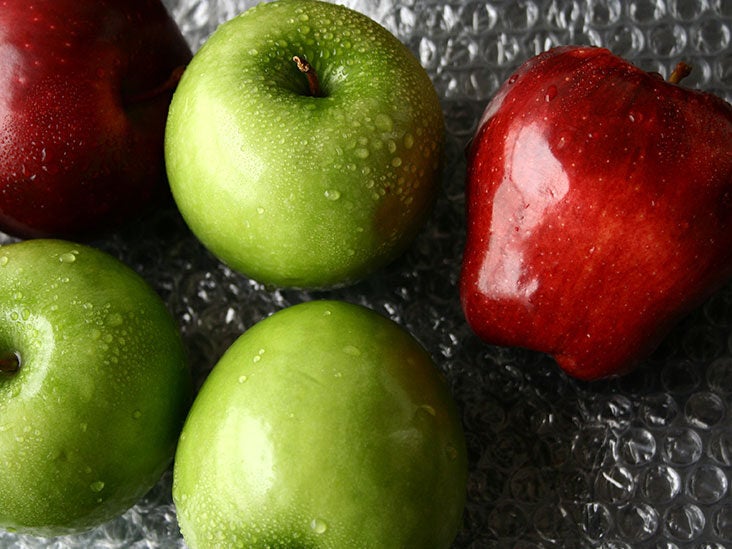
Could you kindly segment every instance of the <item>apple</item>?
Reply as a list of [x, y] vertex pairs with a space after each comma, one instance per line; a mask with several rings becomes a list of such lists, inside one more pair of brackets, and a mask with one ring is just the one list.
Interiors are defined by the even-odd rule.
[[467, 322], [479, 337], [492, 344], [524, 347], [552, 355], [567, 374], [587, 381], [624, 374], [649, 356], [675, 324], [732, 277], [732, 107], [719, 97], [679, 85], [687, 67], [681, 63], [668, 82], [600, 48], [564, 45], [528, 60], [506, 81], [488, 105], [468, 152], [466, 190], [467, 231], [460, 282], [461, 299]]
[[169, 195], [163, 161], [164, 126], [173, 89], [192, 52], [160, 0], [38, 0], [3, 0], [0, 5], [0, 141], [3, 153], [0, 157], [0, 230], [20, 237], [88, 237], [120, 225]]
[[444, 140], [444, 126], [440, 103], [428, 75], [408, 48], [375, 21], [345, 7], [312, 0], [282, 0], [255, 6], [220, 26], [199, 50], [184, 73], [172, 100], [165, 136], [166, 167], [173, 196], [190, 229], [212, 253], [235, 270], [272, 287], [321, 288], [344, 285], [361, 279], [398, 257], [412, 241], [425, 222], [438, 191]]
[[48, 537], [89, 529], [127, 510], [157, 482], [169, 464], [191, 399], [192, 385], [178, 328], [154, 290], [132, 270], [105, 252], [71, 242], [40, 239], [0, 246], [0, 468], [0, 527], [10, 531]]
[[460, 419], [446, 382], [427, 353], [405, 329], [368, 308], [340, 301], [310, 301], [281, 310], [250, 328], [228, 349], [204, 382], [186, 421], [175, 458], [173, 496], [183, 536], [191, 549], [206, 547], [449, 547], [461, 523], [466, 489], [466, 450]]

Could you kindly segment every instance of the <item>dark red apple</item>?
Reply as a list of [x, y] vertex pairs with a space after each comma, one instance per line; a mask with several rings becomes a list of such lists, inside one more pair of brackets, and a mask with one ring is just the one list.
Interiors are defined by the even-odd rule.
[[566, 373], [590, 381], [628, 372], [655, 349], [673, 325], [732, 277], [732, 107], [720, 98], [661, 79], [600, 48], [567, 46], [551, 50], [526, 62], [499, 90], [487, 107], [468, 152], [466, 200], [467, 232], [460, 283], [461, 299], [467, 321], [478, 336], [492, 344], [523, 347], [551, 354]]
[[177, 77], [190, 58], [191, 50], [160, 0], [0, 0], [0, 230], [19, 236], [66, 236], [86, 234], [116, 225], [136, 215], [166, 191], [163, 162], [163, 137], [167, 111]]

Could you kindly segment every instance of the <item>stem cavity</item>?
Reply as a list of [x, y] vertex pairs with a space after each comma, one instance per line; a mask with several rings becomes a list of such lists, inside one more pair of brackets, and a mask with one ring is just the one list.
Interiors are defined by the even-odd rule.
[[5, 352], [0, 354], [0, 374], [13, 374], [19, 371], [21, 363], [20, 356], [15, 352]]
[[299, 71], [304, 74], [307, 78], [309, 91], [309, 95], [313, 97], [322, 97], [324, 96], [322, 92], [317, 74], [311, 64], [306, 60], [298, 56], [294, 56], [292, 59], [296, 64]]

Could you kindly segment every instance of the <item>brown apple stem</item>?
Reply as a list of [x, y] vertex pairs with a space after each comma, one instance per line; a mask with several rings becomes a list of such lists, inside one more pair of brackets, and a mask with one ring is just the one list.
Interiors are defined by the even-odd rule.
[[674, 69], [668, 79], [669, 83], [677, 84], [691, 73], [692, 67], [684, 62], [679, 62]]
[[138, 103], [153, 99], [167, 92], [174, 90], [179, 82], [186, 67], [185, 64], [174, 68], [165, 82], [149, 90], [142, 92], [127, 99], [127, 103], [130, 104]]
[[313, 97], [322, 97], [322, 92], [317, 74], [311, 64], [306, 60], [298, 56], [295, 56], [291, 59], [296, 63], [298, 69], [307, 77], [309, 89], [309, 94]]
[[7, 352], [0, 355], [0, 373], [8, 373], [12, 374], [20, 370], [20, 360], [19, 356], [15, 353], [11, 352]]

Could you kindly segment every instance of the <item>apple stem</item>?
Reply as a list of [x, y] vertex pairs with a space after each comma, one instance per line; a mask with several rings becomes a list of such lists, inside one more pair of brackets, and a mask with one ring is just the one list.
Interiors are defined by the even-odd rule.
[[175, 89], [183, 74], [186, 68], [185, 64], [174, 68], [167, 80], [158, 86], [135, 95], [127, 99], [128, 104], [140, 103], [154, 98], [167, 92]]
[[669, 83], [677, 84], [681, 82], [681, 80], [690, 74], [692, 70], [691, 66], [684, 62], [679, 62], [674, 69], [668, 79]]
[[319, 80], [317, 74], [311, 64], [306, 60], [298, 56], [294, 56], [292, 59], [296, 64], [298, 69], [307, 77], [309, 89], [309, 94], [313, 97], [321, 97], [323, 96]]
[[18, 354], [13, 352], [7, 352], [0, 355], [0, 373], [16, 373], [20, 368], [20, 358]]

